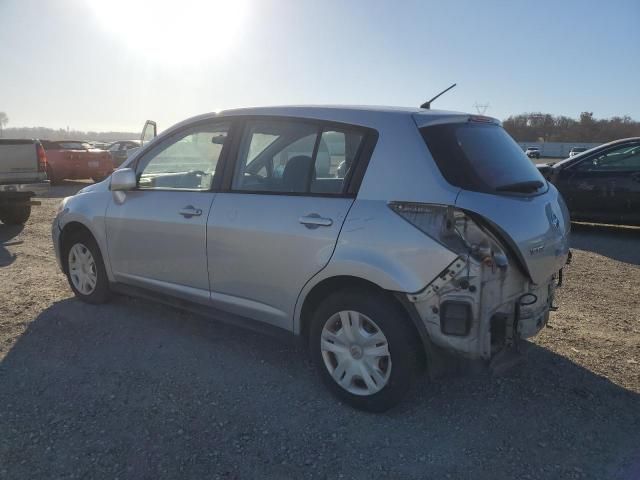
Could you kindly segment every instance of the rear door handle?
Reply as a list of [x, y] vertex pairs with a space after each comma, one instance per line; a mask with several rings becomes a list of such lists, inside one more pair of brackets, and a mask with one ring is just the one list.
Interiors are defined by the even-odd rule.
[[190, 218], [194, 216], [198, 216], [202, 215], [202, 210], [200, 210], [190, 205], [183, 208], [178, 213], [186, 218]]
[[299, 217], [299, 223], [303, 224], [308, 228], [316, 228], [322, 226], [328, 227], [332, 225], [333, 221], [329, 218], [325, 218], [315, 213], [313, 213], [306, 216]]

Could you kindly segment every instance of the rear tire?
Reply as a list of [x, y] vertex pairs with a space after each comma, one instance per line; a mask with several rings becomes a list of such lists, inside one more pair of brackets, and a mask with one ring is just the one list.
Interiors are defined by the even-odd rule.
[[310, 348], [313, 361], [321, 378], [334, 395], [354, 408], [371, 412], [383, 412], [397, 405], [403, 399], [410, 387], [418, 365], [418, 353], [415, 347], [415, 334], [406, 315], [392, 300], [377, 292], [362, 290], [347, 290], [329, 295], [319, 306], [313, 314], [310, 327]]
[[0, 221], [8, 225], [21, 225], [27, 222], [30, 216], [31, 212], [31, 205], [11, 205], [0, 208]]
[[100, 250], [94, 238], [88, 232], [79, 232], [71, 235], [65, 242], [62, 253], [62, 259], [69, 284], [77, 298], [84, 302], [92, 304], [101, 304], [107, 302], [111, 296], [108, 279]]

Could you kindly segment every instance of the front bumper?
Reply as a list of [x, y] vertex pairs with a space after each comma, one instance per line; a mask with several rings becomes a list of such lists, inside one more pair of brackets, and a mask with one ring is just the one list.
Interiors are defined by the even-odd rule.
[[[490, 359], [502, 350], [512, 345], [520, 339], [529, 338], [536, 335], [547, 323], [552, 309], [558, 274], [550, 275], [544, 283], [535, 285], [511, 263], [504, 269], [482, 264], [471, 258], [459, 257], [424, 290], [418, 293], [408, 295], [409, 301], [413, 303], [432, 343], [454, 354], [471, 359]], [[465, 306], [469, 316], [467, 329], [453, 333], [447, 331], [445, 305]]]
[[26, 183], [4, 184], [0, 184], [0, 192], [7, 193], [30, 193], [34, 195], [39, 195], [48, 192], [49, 188], [49, 181], [43, 181], [35, 183]]

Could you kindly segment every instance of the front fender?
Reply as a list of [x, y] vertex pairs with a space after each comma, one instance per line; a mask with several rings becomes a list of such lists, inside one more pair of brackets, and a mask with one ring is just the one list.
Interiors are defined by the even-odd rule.
[[108, 252], [105, 225], [105, 214], [112, 195], [108, 188], [97, 188], [86, 193], [77, 194], [68, 198], [62, 213], [56, 217], [55, 221], [60, 231], [64, 231], [65, 228], [72, 223], [79, 223], [89, 230], [95, 239], [100, 249], [103, 259], [107, 275], [110, 281], [114, 281], [113, 275], [110, 266], [110, 262]]

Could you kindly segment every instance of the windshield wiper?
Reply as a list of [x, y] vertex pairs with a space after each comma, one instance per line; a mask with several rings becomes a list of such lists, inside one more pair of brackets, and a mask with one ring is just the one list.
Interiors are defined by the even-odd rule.
[[518, 182], [497, 187], [496, 186], [496, 191], [504, 191], [513, 192], [530, 193], [534, 192], [545, 185], [544, 183], [538, 180], [534, 180], [532, 181], [528, 181]]

